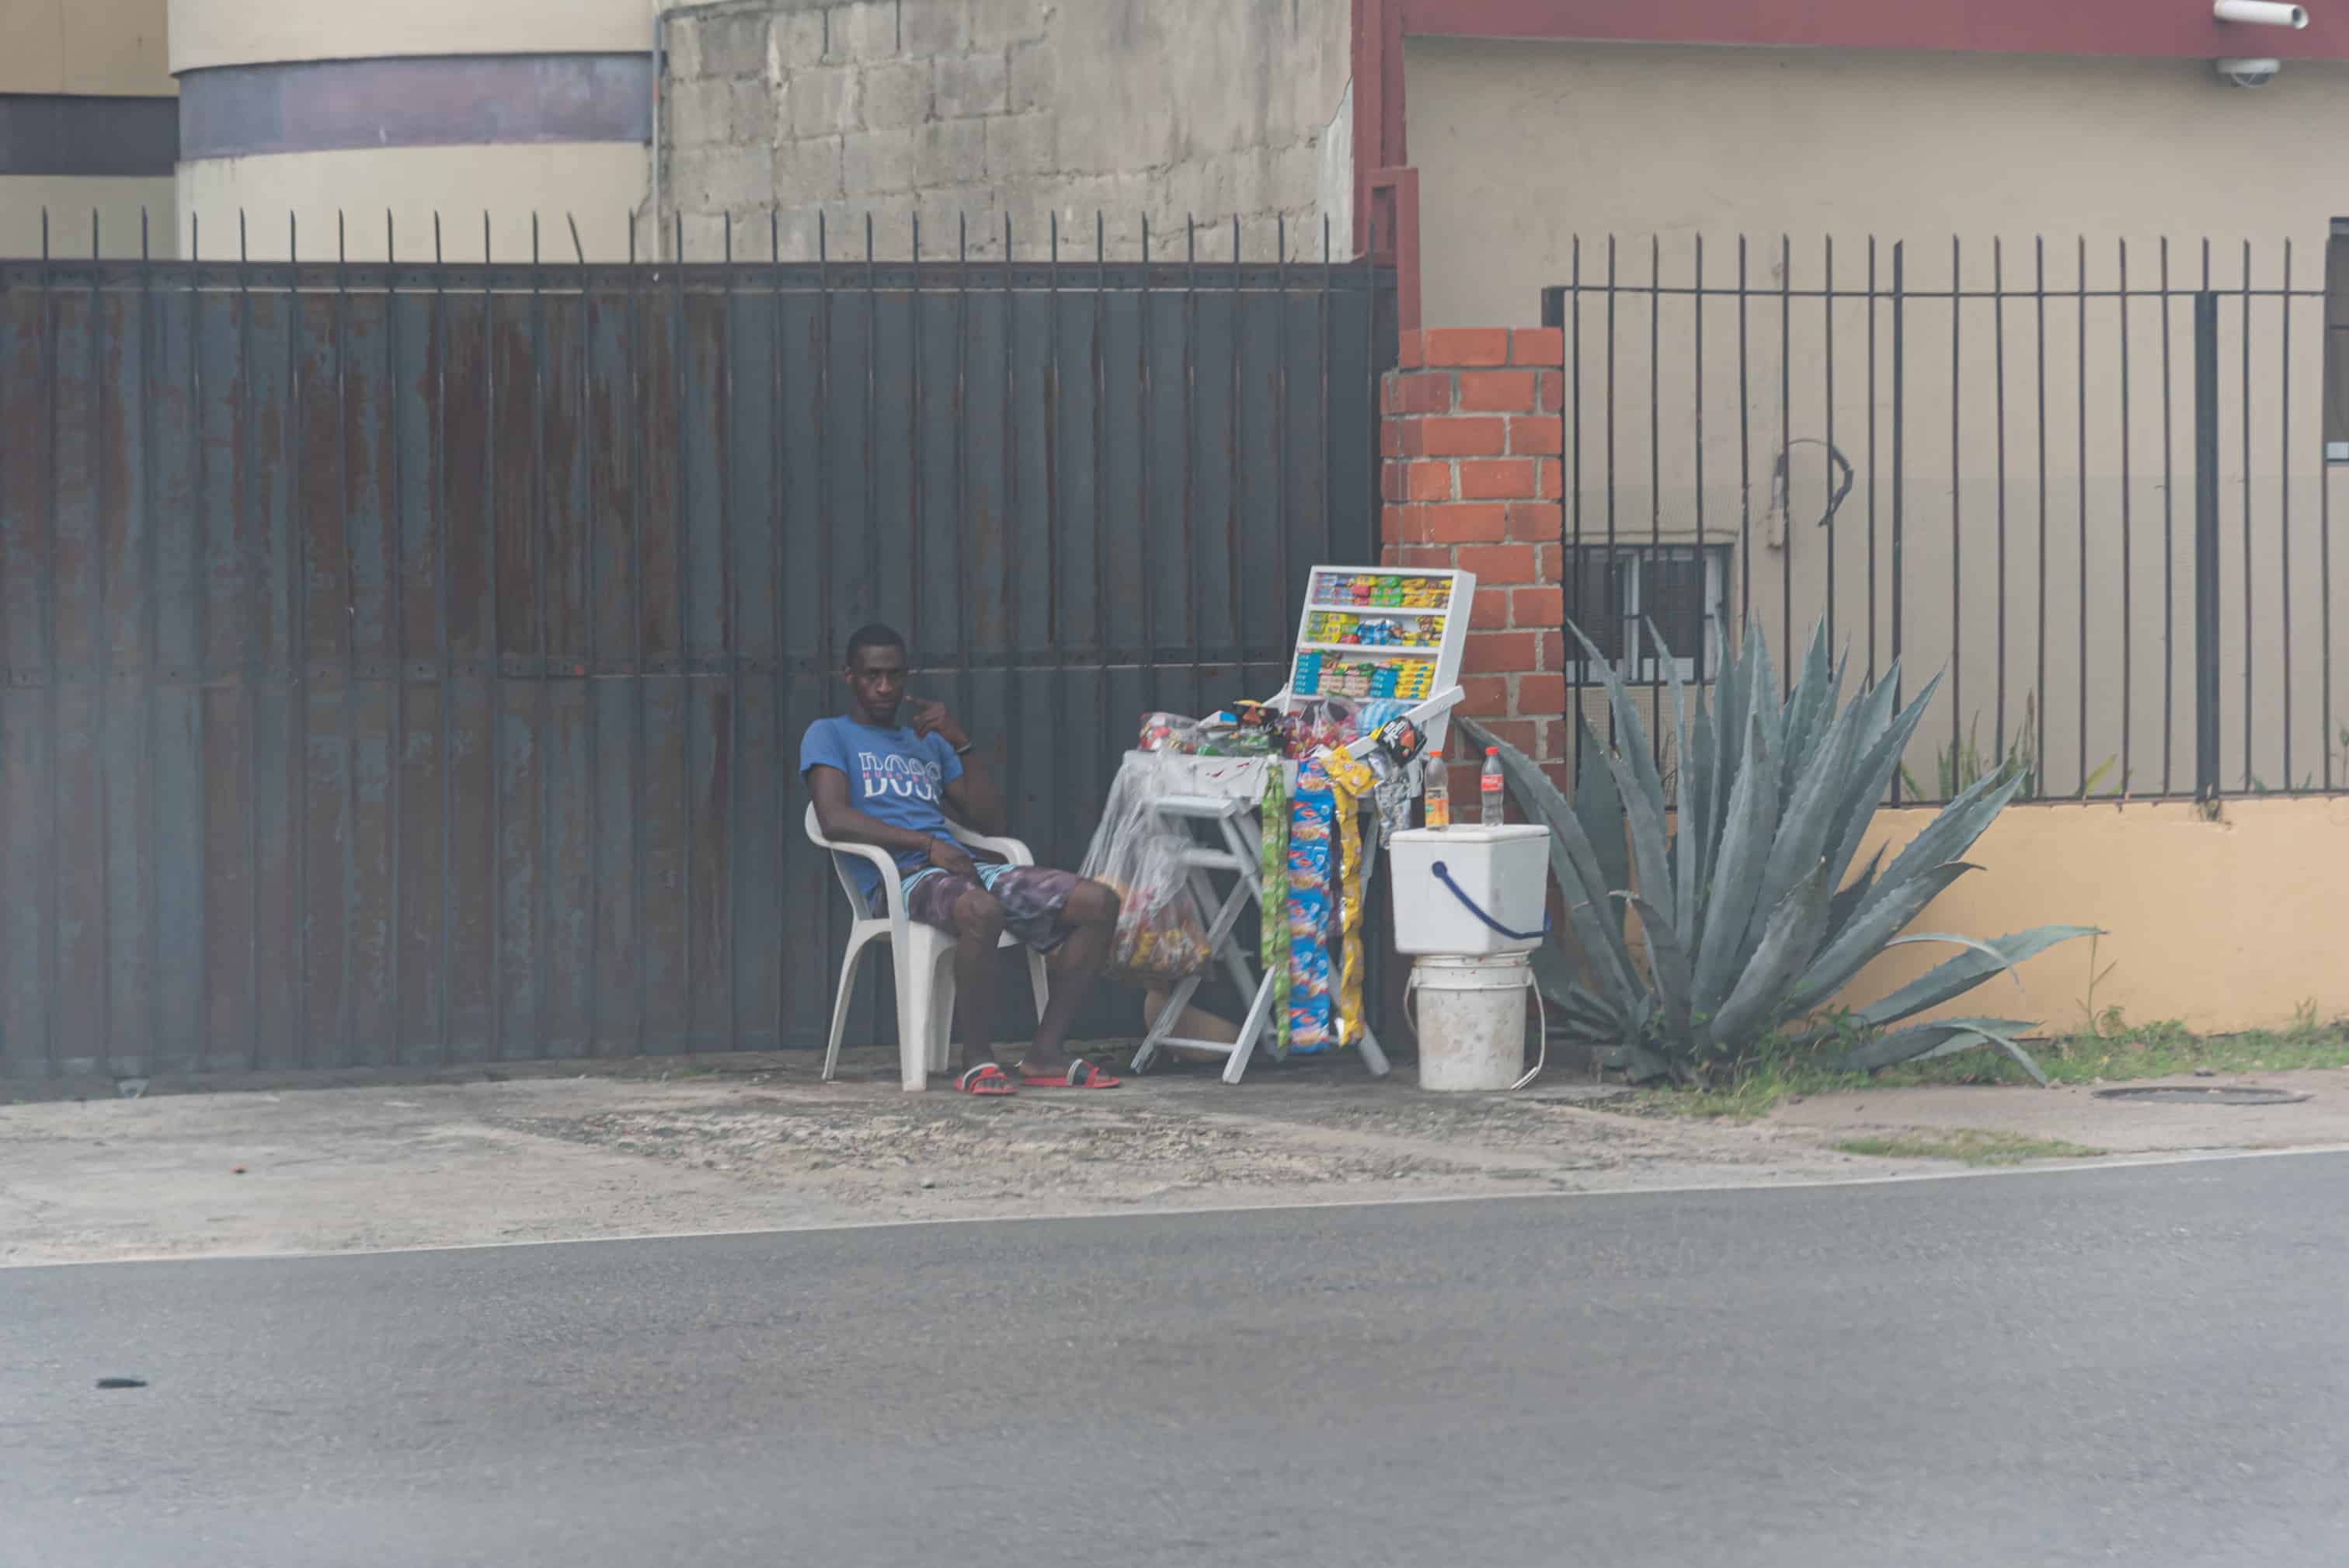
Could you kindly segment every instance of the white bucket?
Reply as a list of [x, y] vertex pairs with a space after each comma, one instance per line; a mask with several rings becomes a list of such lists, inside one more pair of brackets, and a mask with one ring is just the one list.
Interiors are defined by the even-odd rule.
[[1438, 1092], [1484, 1092], [1510, 1090], [1524, 1078], [1526, 995], [1533, 979], [1524, 953], [1494, 955], [1424, 955], [1416, 959], [1407, 989], [1406, 1009], [1415, 991], [1420, 1087]]

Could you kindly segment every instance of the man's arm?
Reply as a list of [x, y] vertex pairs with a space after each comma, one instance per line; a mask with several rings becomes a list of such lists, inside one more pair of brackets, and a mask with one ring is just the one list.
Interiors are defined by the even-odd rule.
[[820, 763], [808, 769], [806, 777], [820, 828], [826, 838], [838, 842], [868, 844], [897, 853], [924, 853], [932, 864], [958, 875], [973, 875], [973, 862], [959, 844], [916, 830], [890, 825], [858, 810], [851, 804], [848, 778], [841, 769]]
[[920, 735], [936, 735], [957, 752], [963, 771], [944, 789], [956, 820], [983, 834], [999, 837], [1006, 830], [1008, 819], [1000, 791], [961, 727], [941, 703], [918, 704], [912, 726]]
[[944, 791], [957, 820], [981, 833], [999, 837], [1006, 831], [1008, 817], [998, 786], [975, 750], [962, 758], [963, 773]]

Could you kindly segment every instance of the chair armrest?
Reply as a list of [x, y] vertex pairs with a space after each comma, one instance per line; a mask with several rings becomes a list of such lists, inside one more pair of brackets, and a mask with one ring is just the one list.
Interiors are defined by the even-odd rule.
[[978, 833], [950, 820], [948, 826], [955, 838], [966, 847], [982, 850], [999, 857], [1009, 864], [1026, 867], [1035, 865], [1032, 851], [1020, 841], [1007, 837], [992, 837]]
[[887, 851], [876, 846], [832, 841], [821, 834], [811, 819], [808, 834], [814, 843], [830, 853], [861, 858], [874, 865], [881, 874], [880, 887], [884, 894], [886, 914], [902, 936], [908, 921], [903, 889], [903, 877], [893, 856]]

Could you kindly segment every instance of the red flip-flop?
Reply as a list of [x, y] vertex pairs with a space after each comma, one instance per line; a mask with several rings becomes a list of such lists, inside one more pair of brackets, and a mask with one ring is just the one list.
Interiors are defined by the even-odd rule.
[[972, 1067], [962, 1075], [957, 1086], [958, 1092], [982, 1097], [1009, 1097], [1017, 1094], [1018, 1087], [995, 1063], [989, 1062]]
[[1020, 1081], [1023, 1086], [1042, 1088], [1106, 1089], [1120, 1087], [1122, 1080], [1107, 1073], [1083, 1058], [1073, 1058], [1063, 1076], [1039, 1076], [1021, 1071]]

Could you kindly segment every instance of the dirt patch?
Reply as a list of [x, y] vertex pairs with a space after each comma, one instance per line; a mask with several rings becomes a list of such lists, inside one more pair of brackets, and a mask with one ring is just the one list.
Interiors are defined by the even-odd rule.
[[2128, 1152], [2238, 1145], [2349, 1143], [2349, 1074], [2269, 1075], [2313, 1083], [2310, 1102], [2276, 1109], [2113, 1105], [2081, 1092], [1992, 1088], [1895, 1090], [1815, 1099], [1754, 1124], [1622, 1115], [1619, 1093], [1557, 1080], [1519, 1096], [1426, 1096], [1402, 1076], [1375, 1081], [1351, 1058], [1255, 1070], [1244, 1086], [1223, 1086], [1211, 1070], [1154, 1074], [1106, 1093], [1032, 1091], [1006, 1101], [902, 1093], [877, 1055], [825, 1085], [812, 1061], [768, 1057], [619, 1064], [563, 1073], [554, 1067], [389, 1072], [358, 1087], [308, 1088], [295, 1075], [270, 1089], [201, 1093], [206, 1084], [153, 1085], [141, 1099], [94, 1097], [0, 1107], [0, 1263], [332, 1251], [826, 1225], [1511, 1192], [1625, 1191], [1730, 1181], [1790, 1183], [1916, 1171], [1917, 1161], [1837, 1151], [1885, 1134], [1966, 1128]]

